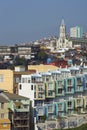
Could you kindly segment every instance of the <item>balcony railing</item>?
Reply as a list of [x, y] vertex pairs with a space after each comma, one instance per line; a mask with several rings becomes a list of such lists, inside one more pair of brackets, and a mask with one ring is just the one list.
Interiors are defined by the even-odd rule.
[[42, 112], [38, 112], [38, 114], [39, 116], [44, 115], [43, 110]]
[[58, 107], [58, 111], [62, 111], [63, 110], [62, 107]]
[[72, 109], [74, 107], [72, 105], [68, 105], [68, 109]]
[[48, 113], [53, 113], [54, 111], [52, 109], [48, 109]]

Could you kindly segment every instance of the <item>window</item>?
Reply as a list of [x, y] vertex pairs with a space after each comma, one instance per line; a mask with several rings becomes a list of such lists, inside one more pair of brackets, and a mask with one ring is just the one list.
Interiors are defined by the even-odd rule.
[[72, 86], [70, 85], [72, 85], [72, 80], [70, 79], [68, 79], [68, 85]]
[[4, 113], [1, 113], [1, 118], [4, 118]]
[[58, 84], [59, 87], [62, 87], [63, 84], [62, 81], [59, 81]]
[[52, 91], [48, 91], [48, 96], [52, 96], [53, 94], [53, 92]]
[[34, 94], [34, 98], [36, 98], [36, 91]]
[[81, 78], [77, 78], [77, 83], [80, 84], [82, 83]]
[[4, 109], [4, 103], [1, 103], [1, 109]]
[[42, 85], [38, 85], [38, 91], [42, 91]]
[[70, 87], [68, 87], [68, 92], [72, 92], [72, 88]]
[[41, 108], [38, 109], [38, 114], [43, 114], [43, 109]]
[[20, 83], [19, 87], [20, 91], [22, 89], [22, 85]]
[[3, 82], [3, 74], [0, 74], [0, 82]]
[[46, 77], [46, 81], [49, 81], [49, 77]]
[[28, 83], [30, 83], [30, 78], [28, 78]]
[[3, 127], [7, 127], [7, 123], [3, 123]]
[[62, 94], [62, 89], [58, 89], [58, 94]]
[[38, 98], [42, 98], [43, 97], [41, 93], [39, 93], [38, 96]]
[[27, 78], [22, 78], [22, 83], [27, 83]]
[[58, 104], [58, 110], [61, 111], [62, 109], [62, 104]]
[[28, 105], [24, 105], [25, 110], [27, 107], [28, 109]]
[[33, 85], [31, 85], [31, 90], [33, 90]]
[[68, 106], [72, 104], [69, 100], [68, 105]]
[[32, 83], [35, 83], [36, 81], [36, 79], [32, 77]]
[[52, 88], [53, 84], [51, 83], [48, 84], [48, 89], [51, 90], [52, 90]]
[[48, 106], [48, 112], [53, 112], [52, 106]]
[[86, 84], [86, 89], [87, 87], [87, 82]]
[[65, 42], [64, 38], [62, 42], [64, 43]]
[[20, 82], [20, 78], [18, 77], [16, 77], [15, 82], [18, 83]]

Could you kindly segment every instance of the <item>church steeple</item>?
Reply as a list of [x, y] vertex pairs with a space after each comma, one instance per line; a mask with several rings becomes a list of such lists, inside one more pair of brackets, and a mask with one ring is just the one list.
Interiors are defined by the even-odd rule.
[[65, 25], [64, 20], [63, 18], [60, 26], [60, 32], [59, 37], [61, 38], [65, 38], [66, 36], [66, 29]]
[[65, 26], [64, 19], [62, 19], [61, 26]]
[[72, 48], [72, 41], [69, 41], [66, 37], [66, 27], [63, 19], [60, 26], [60, 30], [59, 37], [56, 44], [56, 50], [58, 50], [59, 48], [63, 49], [61, 48], [65, 49], [68, 48]]

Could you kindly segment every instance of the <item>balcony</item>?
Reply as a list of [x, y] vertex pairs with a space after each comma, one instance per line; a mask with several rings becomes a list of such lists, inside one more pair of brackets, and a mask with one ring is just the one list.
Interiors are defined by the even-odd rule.
[[83, 102], [82, 99], [77, 99], [76, 103], [76, 107], [82, 107], [83, 106]]
[[70, 87], [69, 86], [66, 90], [66, 94], [73, 94], [74, 92], [74, 88]]
[[58, 107], [58, 111], [63, 111], [62, 105], [61, 107]]
[[66, 85], [69, 87], [73, 87], [73, 85], [71, 84]]
[[15, 108], [15, 111], [18, 112], [29, 112], [29, 108], [22, 108], [18, 109], [20, 108]]
[[54, 91], [50, 91], [52, 90], [48, 91], [46, 97], [53, 98], [55, 97]]
[[38, 91], [38, 93], [42, 93], [43, 95], [44, 91], [45, 90], [41, 91]]
[[84, 90], [82, 89], [85, 87], [78, 85], [77, 85], [75, 89], [76, 92], [80, 92]]
[[43, 80], [31, 80], [32, 83], [43, 83]]
[[78, 104], [77, 102], [77, 107], [82, 107], [82, 103], [80, 101]]
[[72, 105], [68, 105], [67, 108], [69, 109], [73, 109], [73, 106]]
[[18, 113], [14, 115], [14, 120], [24, 120], [29, 119], [29, 113]]
[[53, 109], [48, 109], [48, 113], [54, 113]]
[[82, 85], [82, 82], [78, 82], [77, 80], [77, 85]]
[[60, 89], [59, 87], [57, 95], [59, 96], [63, 96], [64, 95], [64, 91], [61, 87]]
[[43, 109], [38, 109], [38, 116], [43, 116], [44, 114], [44, 113]]
[[48, 90], [50, 90], [54, 91], [54, 88], [52, 87], [48, 87]]

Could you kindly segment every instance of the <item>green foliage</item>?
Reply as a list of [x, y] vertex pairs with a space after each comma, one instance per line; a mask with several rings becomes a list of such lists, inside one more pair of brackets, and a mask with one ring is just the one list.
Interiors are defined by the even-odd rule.
[[15, 59], [15, 65], [26, 65], [26, 60], [23, 56], [21, 59], [18, 55]]
[[39, 61], [45, 61], [47, 58], [48, 57], [45, 51], [43, 50], [41, 50], [39, 51], [37, 56]]
[[46, 115], [43, 115], [42, 118], [43, 121], [47, 120], [46, 119]]

